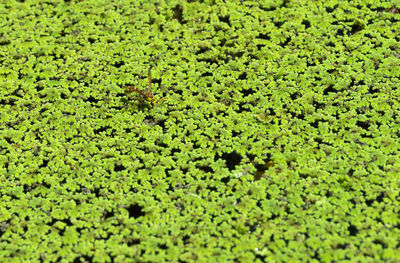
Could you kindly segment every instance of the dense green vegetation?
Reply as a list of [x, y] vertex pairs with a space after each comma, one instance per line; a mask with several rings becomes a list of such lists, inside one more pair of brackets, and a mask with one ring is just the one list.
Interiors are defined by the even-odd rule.
[[[393, 1], [302, 1], [298, 0], [236, 1], [148, 1], [109, 0], [75, 1], [0, 1], [0, 262], [324, 262], [348, 260], [354, 262], [397, 262], [400, 258], [399, 184], [400, 180], [399, 134], [400, 50], [399, 45], [400, 17]], [[147, 87], [147, 70], [152, 67], [152, 91], [156, 99], [165, 98], [154, 107], [136, 99], [134, 92], [127, 94], [124, 88], [129, 85], [145, 91]]]

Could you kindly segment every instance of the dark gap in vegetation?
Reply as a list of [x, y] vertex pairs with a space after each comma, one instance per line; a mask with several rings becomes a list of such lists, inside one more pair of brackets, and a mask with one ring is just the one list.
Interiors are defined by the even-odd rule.
[[114, 167], [114, 172], [118, 172], [126, 170], [126, 167], [124, 165], [120, 164], [115, 164]]
[[[317, 145], [323, 144], [323, 142], [321, 138], [316, 138], [313, 140], [319, 144]], [[319, 147], [318, 146], [318, 148], [319, 148]]]
[[335, 93], [338, 91], [332, 87], [335, 87], [331, 84], [326, 88], [324, 89], [323, 94], [324, 95], [329, 95], [329, 93]]
[[140, 244], [141, 242], [141, 240], [136, 238], [131, 239], [127, 240], [127, 242], [126, 242], [128, 246], [129, 247]]
[[233, 130], [231, 131], [232, 133], [232, 137], [237, 137], [242, 134], [241, 132], [237, 132]]
[[125, 65], [125, 62], [123, 61], [117, 61], [115, 62], [114, 62], [113, 66], [117, 68], [121, 68], [120, 67]]
[[7, 141], [6, 142], [10, 145], [13, 143], [15, 143], [12, 139], [11, 137], [5, 136], [2, 138]]
[[302, 20], [302, 21], [301, 25], [302, 23], [305, 27], [305, 29], [308, 29], [310, 26], [311, 25], [309, 21], [307, 20]]
[[357, 126], [365, 130], [368, 130], [370, 127], [370, 121], [366, 120], [368, 121], [362, 121], [358, 120], [356, 123]]
[[[157, 87], [159, 89], [161, 86], [162, 82], [162, 78], [158, 78], [154, 76], [152, 76], [152, 81], [151, 79], [152, 87], [152, 92], [156, 93], [155, 94], [157, 93], [155, 89], [154, 91], [154, 87]], [[156, 84], [158, 85], [153, 85]]]
[[179, 148], [171, 148], [171, 155], [174, 155], [176, 153], [180, 153], [181, 151], [181, 149]]
[[339, 29], [338, 29], [336, 33], [336, 36], [339, 37], [343, 37], [344, 36], [344, 32], [346, 30], [343, 28]]
[[245, 72], [241, 72], [243, 73], [239, 75], [238, 78], [240, 80], [246, 80], [247, 78], [247, 73]]
[[145, 215], [145, 212], [143, 211], [143, 207], [137, 204], [132, 204], [127, 208], [129, 215], [129, 217], [132, 217], [136, 219]]
[[290, 43], [291, 39], [290, 35], [284, 42], [280, 42], [279, 44], [281, 47], [285, 47]]
[[169, 145], [163, 142], [160, 142], [158, 139], [157, 141], [157, 145], [163, 148], [168, 148]]
[[8, 45], [12, 42], [8, 39], [1, 39], [0, 42], [0, 46], [3, 46]]
[[188, 244], [189, 239], [190, 241], [190, 236], [186, 234], [182, 237], [182, 240], [184, 244]]
[[358, 86], [365, 85], [365, 84], [364, 80], [360, 80], [354, 84], [356, 85], [354, 86]]
[[229, 176], [221, 178], [221, 183], [222, 181], [225, 185], [226, 184], [230, 181], [230, 177]]
[[113, 109], [119, 111], [123, 109], [125, 107], [121, 106], [110, 106], [110, 109]]
[[[309, 67], [313, 67], [317, 65], [316, 64], [314, 61], [310, 61], [308, 60], [307, 59], [306, 64], [309, 69]], [[317, 77], [313, 77], [316, 79], [317, 81]]]
[[231, 27], [230, 18], [229, 14], [227, 15], [221, 16], [223, 15], [218, 16], [219, 20], [220, 21], [225, 23], [228, 24], [229, 27]]
[[[231, 51], [227, 51], [226, 54], [225, 58], [226, 56], [230, 56], [232, 57], [228, 60], [234, 60], [236, 58], [241, 58], [245, 53], [245, 51], [237, 51], [235, 52]], [[228, 62], [227, 60], [226, 62]]]
[[[298, 113], [293, 111], [288, 110], [288, 113], [291, 113], [293, 118], [294, 118], [294, 117], [298, 119], [303, 120], [305, 119], [305, 117], [304, 113], [300, 112], [302, 113]], [[285, 108], [287, 109], [286, 105], [284, 105], [284, 109]]]
[[356, 236], [359, 231], [356, 226], [355, 226], [351, 224], [350, 224], [348, 228], [347, 229], [349, 232], [350, 236]]
[[87, 98], [86, 97], [86, 101], [92, 103], [92, 104], [96, 104], [100, 101], [91, 95]]
[[328, 198], [332, 196], [332, 194], [328, 189], [325, 194], [326, 197]]
[[[369, 108], [371, 107], [363, 106], [356, 109], [357, 114], [364, 114], [372, 109]], [[378, 125], [378, 122], [377, 123]]]
[[273, 20], [272, 22], [273, 22], [276, 28], [280, 28], [285, 22], [286, 21], [277, 21]]
[[355, 84], [354, 79], [355, 78], [351, 78], [351, 81], [348, 87], [350, 88], [354, 87]]
[[24, 91], [20, 88], [15, 88], [17, 89], [13, 90], [13, 92], [8, 95], [10, 95], [15, 96], [19, 98], [23, 98], [23, 95], [20, 95], [20, 92], [24, 93]]
[[313, 255], [311, 257], [312, 259], [316, 259], [318, 261], [316, 262], [321, 262], [321, 257], [318, 250], [312, 249], [312, 251], [314, 251]]
[[109, 126], [103, 126], [105, 127], [101, 127], [93, 130], [94, 132], [94, 134], [99, 135], [100, 133], [108, 131], [108, 130], [112, 128]]
[[163, 242], [164, 242], [164, 244], [160, 244], [159, 242], [158, 247], [158, 248], [164, 250], [168, 249], [168, 246], [165, 244], [165, 241], [160, 241]]
[[48, 166], [49, 160], [45, 159], [42, 159], [42, 163], [40, 164], [38, 168], [40, 168], [38, 169], [44, 168]]
[[217, 192], [218, 189], [214, 186], [212, 186], [208, 185], [207, 188], [210, 192]]
[[256, 231], [258, 227], [259, 228], [260, 227], [258, 223], [259, 222], [256, 222], [251, 224], [247, 223], [246, 224], [247, 228], [248, 226], [248, 233], [250, 234]]
[[358, 20], [353, 23], [355, 24], [353, 24], [350, 32], [352, 35], [364, 29], [365, 25], [364, 25], [359, 21]]
[[257, 38], [265, 40], [270, 40], [271, 39], [269, 35], [269, 33], [259, 33]]
[[187, 23], [183, 18], [183, 7], [179, 4], [175, 6], [172, 10], [174, 13], [172, 18], [177, 20], [181, 25], [183, 25]]
[[254, 161], [256, 155], [250, 154], [246, 154], [250, 161], [254, 166], [256, 169], [256, 171], [254, 175], [254, 180], [256, 181], [261, 179], [261, 177], [265, 175], [265, 171], [271, 167], [275, 166], [274, 165], [274, 164], [271, 158], [272, 158], [272, 155], [269, 153], [268, 152], [266, 156], [263, 160], [264, 163], [258, 163]]
[[248, 89], [242, 89], [239, 91], [243, 96], [243, 98], [248, 97], [246, 96], [252, 95], [257, 92], [255, 90], [251, 88], [246, 88]]
[[[94, 192], [94, 194], [97, 198], [100, 197], [100, 189], [98, 187], [94, 187], [91, 191], [93, 194]], [[89, 190], [90, 192], [90, 189]]]
[[36, 184], [38, 183], [33, 183], [32, 185], [24, 184], [23, 185], [23, 191], [24, 193], [28, 193], [35, 189], [38, 185]]
[[196, 166], [198, 169], [206, 173], [211, 173], [215, 171], [209, 166]]
[[108, 218], [111, 218], [115, 216], [115, 213], [113, 211], [109, 211], [105, 210], [104, 212], [103, 210], [103, 218], [105, 222]]
[[[337, 71], [337, 69], [335, 68], [331, 69], [326, 70], [327, 73], [331, 74]], [[334, 85], [330, 84], [331, 87], [334, 87], [332, 86]]]
[[[257, 46], [256, 44], [257, 50], [261, 50], [264, 46], [265, 48], [265, 44], [257, 44]], [[260, 56], [254, 57], [256, 56], [251, 55], [250, 56], [252, 60], [256, 60], [260, 58]]]
[[206, 72], [202, 73], [203, 74], [199, 77], [209, 77], [214, 75], [210, 72]]
[[89, 37], [88, 40], [90, 44], [92, 44], [96, 42], [96, 39], [95, 39], [91, 37]]
[[180, 98], [183, 94], [183, 90], [181, 89], [174, 89], [174, 94], [175, 94], [179, 95]]
[[329, 47], [336, 47], [336, 45], [331, 41], [327, 43], [326, 46]]
[[290, 1], [292, 0], [283, 0], [281, 4], [280, 3], [280, 8], [287, 8], [288, 7], [288, 3], [292, 2]]
[[5, 98], [7, 99], [2, 99], [0, 100], [0, 104], [5, 105], [15, 106], [17, 99], [13, 98]]
[[74, 263], [78, 263], [93, 262], [93, 256], [84, 255], [80, 255], [80, 256], [75, 258], [73, 262]]
[[[209, 47], [205, 47], [201, 46], [200, 48], [199, 46], [199, 50], [195, 52], [195, 55], [198, 55], [203, 54], [210, 50], [210, 49]], [[200, 60], [201, 59], [197, 60], [200, 61]]]
[[[257, 261], [257, 259], [261, 262], [267, 262], [266, 257], [267, 259], [267, 256], [259, 255], [261, 254], [256, 254], [255, 258]], [[236, 260], [235, 262], [240, 262], [240, 260]]]
[[385, 195], [382, 191], [379, 196], [376, 197], [376, 201], [380, 203], [383, 202], [383, 199]]
[[386, 244], [384, 241], [385, 240], [378, 239], [374, 239], [373, 242], [375, 244], [380, 245], [382, 249], [384, 249], [388, 248], [387, 242]]
[[379, 87], [373, 86], [372, 85], [368, 87], [368, 94], [376, 94], [380, 92], [380, 91]]
[[319, 121], [321, 120], [314, 120], [313, 122], [309, 123], [310, 126], [314, 128], [318, 128], [319, 126]]
[[[205, 62], [211, 64], [209, 65], [215, 64], [219, 64], [217, 59], [213, 58], [198, 58], [197, 61], [200, 62]], [[197, 56], [197, 53], [196, 54]]]
[[329, 13], [330, 13], [334, 12], [339, 5], [337, 4], [336, 4], [332, 7], [326, 7], [326, 11]]
[[302, 94], [298, 92], [294, 92], [294, 93], [290, 95], [291, 100], [295, 100], [302, 97]]
[[235, 151], [228, 153], [223, 153], [221, 156], [217, 155], [215, 156], [214, 160], [217, 161], [218, 159], [222, 159], [224, 160], [226, 164], [228, 169], [231, 171], [238, 165], [239, 165], [242, 159], [242, 156]]
[[306, 179], [310, 176], [309, 175], [304, 173], [298, 172], [298, 174], [300, 178]]

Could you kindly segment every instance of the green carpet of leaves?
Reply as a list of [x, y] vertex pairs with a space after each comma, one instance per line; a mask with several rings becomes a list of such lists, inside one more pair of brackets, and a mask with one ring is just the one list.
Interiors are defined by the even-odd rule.
[[[400, 181], [399, 135], [400, 15], [388, 11], [397, 1], [356, 0], [302, 1], [298, 0], [234, 1], [207, 0], [199, 1], [130, 1], [126, 0], [56, 1], [4, 1], [0, 2], [0, 262], [329, 262], [398, 262], [400, 255], [399, 185]], [[135, 94], [125, 94], [124, 87], [130, 84], [145, 91], [147, 87], [147, 71], [152, 66], [154, 98], [166, 97], [154, 108], [136, 100]]]

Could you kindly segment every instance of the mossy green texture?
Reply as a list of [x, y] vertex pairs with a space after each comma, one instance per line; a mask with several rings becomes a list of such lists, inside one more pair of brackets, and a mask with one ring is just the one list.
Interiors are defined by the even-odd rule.
[[[399, 136], [400, 14], [388, 10], [393, 6], [400, 7], [398, 1], [298, 1], [104, 1], [40, 1], [0, 1], [0, 262], [339, 262], [397, 262], [400, 258], [399, 182], [400, 178]], [[166, 97], [155, 107], [146, 107], [135, 100], [135, 94], [124, 94], [124, 86], [132, 85], [144, 90], [147, 86], [147, 71], [151, 65], [153, 74], [153, 91], [156, 98]]]

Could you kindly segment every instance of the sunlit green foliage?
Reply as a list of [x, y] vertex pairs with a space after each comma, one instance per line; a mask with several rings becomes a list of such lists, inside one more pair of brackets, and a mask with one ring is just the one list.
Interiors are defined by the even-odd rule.
[[[399, 49], [400, 15], [389, 11], [396, 1], [283, 1], [184, 1], [78, 0], [62, 1], [17, 0], [0, 2], [0, 262], [231, 262], [324, 262], [348, 260], [354, 262], [394, 262], [400, 258], [399, 178], [400, 172], [399, 143], [400, 54]], [[153, 108], [145, 108], [123, 90], [129, 84], [144, 90], [147, 86], [147, 71], [151, 65], [153, 74], [153, 91], [156, 98], [166, 98]]]

